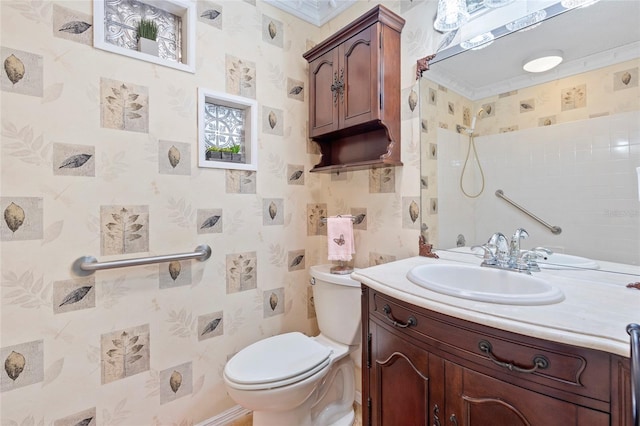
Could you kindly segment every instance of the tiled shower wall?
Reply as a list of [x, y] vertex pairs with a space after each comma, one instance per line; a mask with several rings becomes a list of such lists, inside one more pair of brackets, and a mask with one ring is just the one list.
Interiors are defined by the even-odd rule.
[[[451, 131], [454, 124], [439, 126], [437, 137], [438, 145], [439, 247], [455, 247], [461, 234], [468, 246], [484, 242], [495, 232], [512, 233], [518, 226], [529, 230], [530, 238], [524, 243], [526, 247], [545, 246], [562, 252], [621, 263], [638, 264], [640, 257], [640, 205], [636, 168], [640, 166], [640, 128], [638, 64], [637, 59], [545, 84], [479, 101], [473, 110], [489, 106], [494, 112], [478, 120], [475, 142], [485, 178], [485, 191], [477, 198], [466, 198], [461, 192], [459, 184], [469, 144], [468, 136]], [[521, 213], [494, 195], [497, 189], [502, 189], [506, 195], [552, 225], [561, 226], [562, 233], [554, 236], [544, 227]], [[465, 170], [464, 189], [474, 195], [482, 188], [480, 172], [472, 153]], [[439, 93], [458, 106], [469, 108], [467, 100], [452, 92]], [[463, 114], [459, 122], [468, 125]], [[454, 116], [441, 114], [451, 120], [455, 120]]]
[[[317, 221], [320, 215], [347, 213], [367, 216], [356, 231], [356, 267], [417, 254], [416, 212], [419, 166], [414, 78], [414, 60], [434, 50], [419, 15], [433, 12], [433, 2], [384, 2], [407, 19], [402, 39], [403, 139], [403, 168], [324, 175], [307, 173], [319, 159], [314, 146], [307, 141], [306, 50], [378, 3], [359, 1], [343, 16], [319, 30], [258, 0], [198, 1], [195, 75], [92, 48], [92, 1], [0, 1], [2, 62], [6, 64], [0, 76], [2, 125], [0, 173], [1, 332], [0, 343], [2, 424], [108, 425], [193, 424], [215, 415], [236, 404], [226, 395], [221, 374], [227, 358], [254, 341], [270, 335], [294, 330], [310, 333], [317, 332], [307, 268], [326, 261], [326, 237]], [[197, 88], [256, 98], [260, 107], [258, 172], [240, 172], [197, 168]], [[192, 251], [198, 244], [210, 244], [214, 255], [205, 263], [194, 261], [101, 271], [90, 277], [78, 278], [69, 270], [74, 259], [90, 254], [102, 261]], [[119, 96], [135, 102], [136, 114], [121, 122], [111, 113], [109, 98]], [[279, 124], [272, 128], [265, 121], [272, 111]], [[303, 84], [302, 94], [290, 92], [291, 83]]]
[[[640, 166], [640, 112], [636, 111], [604, 117], [476, 138], [477, 151], [485, 174], [485, 192], [477, 199], [464, 198], [458, 187], [462, 161], [466, 155], [468, 138], [445, 130], [439, 133], [440, 163], [449, 165], [440, 168], [439, 192], [449, 194], [440, 198], [440, 242], [446, 247], [455, 247], [458, 234], [464, 234], [468, 245], [482, 244], [495, 232], [512, 233], [517, 227], [525, 227], [531, 236], [523, 244], [527, 247], [543, 246], [562, 252], [598, 259], [638, 265], [640, 257], [640, 217], [636, 168]], [[544, 227], [521, 213], [493, 194], [500, 188], [504, 194], [552, 225], [561, 226], [562, 234], [554, 235]], [[476, 164], [471, 161], [467, 167], [473, 178], [465, 181], [467, 191], [474, 193], [479, 189], [480, 176]]]

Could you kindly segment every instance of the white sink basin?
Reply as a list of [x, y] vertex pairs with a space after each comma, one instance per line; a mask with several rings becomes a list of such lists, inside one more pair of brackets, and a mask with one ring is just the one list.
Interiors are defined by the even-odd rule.
[[408, 272], [407, 277], [410, 281], [417, 285], [433, 291], [452, 296], [484, 302], [515, 305], [543, 305], [557, 303], [565, 299], [562, 291], [545, 280], [518, 272], [468, 265], [440, 264], [429, 264], [415, 267]]
[[546, 255], [542, 258], [538, 258], [537, 262], [540, 268], [545, 269], [599, 269], [599, 264], [590, 259], [582, 257], [559, 253], [554, 253], [550, 255]]

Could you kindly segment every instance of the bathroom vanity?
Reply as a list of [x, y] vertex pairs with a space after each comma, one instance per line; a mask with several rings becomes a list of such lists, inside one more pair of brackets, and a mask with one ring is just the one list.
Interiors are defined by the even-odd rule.
[[471, 426], [528, 425], [631, 426], [629, 339], [624, 327], [640, 318], [640, 291], [628, 289], [622, 285], [596, 282], [599, 272], [587, 272], [589, 280], [545, 272], [537, 275], [561, 289], [565, 297], [561, 302], [543, 305], [515, 305], [480, 302], [437, 293], [415, 285], [406, 278], [407, 272], [417, 266], [428, 264], [456, 264], [448, 260], [416, 257], [356, 271], [351, 277], [362, 283], [363, 346], [363, 420], [365, 425], [467, 425]]

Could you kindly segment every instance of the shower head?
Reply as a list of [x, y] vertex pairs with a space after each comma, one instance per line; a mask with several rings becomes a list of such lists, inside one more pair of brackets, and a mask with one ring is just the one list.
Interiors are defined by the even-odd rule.
[[477, 117], [480, 117], [483, 112], [484, 114], [485, 110], [482, 108], [480, 108], [474, 116], [473, 116], [471, 125], [469, 129], [467, 129], [467, 132], [470, 136], [475, 130], [475, 128]]

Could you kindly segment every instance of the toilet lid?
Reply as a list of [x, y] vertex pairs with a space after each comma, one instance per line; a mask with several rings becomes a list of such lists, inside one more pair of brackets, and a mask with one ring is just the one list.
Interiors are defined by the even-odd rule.
[[271, 384], [284, 381], [289, 383], [303, 379], [316, 372], [322, 367], [328, 364], [331, 349], [298, 332], [292, 332], [271, 337], [257, 342], [241, 350], [226, 363], [224, 374], [229, 380], [237, 384], [243, 385]]

